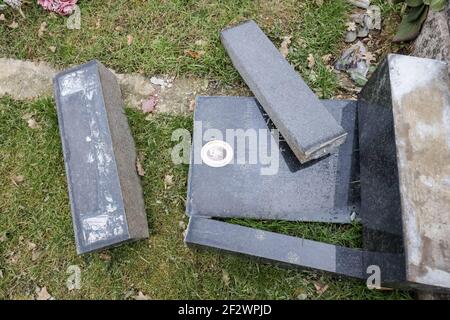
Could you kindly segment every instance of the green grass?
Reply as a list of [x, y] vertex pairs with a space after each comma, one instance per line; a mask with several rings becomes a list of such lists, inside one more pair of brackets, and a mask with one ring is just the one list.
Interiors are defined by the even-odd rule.
[[[182, 75], [187, 74], [210, 78], [227, 83], [239, 81], [239, 76], [232, 66], [230, 61], [220, 43], [219, 34], [220, 30], [229, 25], [248, 19], [255, 19], [276, 45], [280, 45], [283, 36], [292, 36], [291, 51], [288, 58], [304, 76], [306, 81], [324, 97], [330, 97], [336, 87], [336, 80], [334, 74], [326, 68], [320, 57], [326, 54], [337, 55], [344, 28], [345, 17], [348, 7], [344, 0], [326, 0], [322, 6], [318, 6], [314, 0], [302, 1], [288, 0], [284, 1], [246, 0], [209, 1], [205, 0], [195, 1], [184, 0], [160, 1], [117, 0], [113, 1], [81, 1], [82, 23], [82, 30], [68, 30], [65, 25], [66, 18], [47, 14], [34, 2], [23, 7], [28, 19], [21, 18], [19, 14], [12, 11], [6, 13], [7, 22], [0, 22], [0, 56], [8, 56], [22, 59], [43, 60], [60, 67], [81, 63], [96, 58], [117, 71], [122, 72], [139, 72], [147, 75], [160, 74]], [[185, 54], [185, 50], [202, 51], [206, 53], [199, 59], [195, 59]], [[307, 68], [306, 58], [310, 53], [315, 57], [316, 63], [312, 70]], [[38, 31], [42, 22], [48, 22], [47, 30], [42, 37], [38, 37]], [[8, 24], [14, 20], [18, 22], [19, 27], [15, 29], [8, 28]], [[127, 42], [127, 35], [133, 35], [133, 43], [129, 46]], [[52, 46], [57, 47], [54, 54], [48, 48]]]
[[[192, 129], [190, 116], [157, 115], [148, 121], [141, 112], [128, 109], [127, 114], [138, 149], [144, 156], [143, 166], [146, 172], [142, 180], [151, 234], [149, 239], [128, 244], [106, 251], [109, 259], [98, 253], [76, 256], [75, 247], [55, 106], [52, 99], [45, 99], [34, 102], [19, 102], [3, 97], [0, 102], [0, 210], [0, 236], [7, 238], [0, 242], [0, 268], [4, 276], [0, 280], [0, 298], [29, 298], [37, 286], [46, 286], [51, 295], [59, 299], [89, 298], [104, 299], [121, 299], [134, 296], [140, 291], [153, 298], [224, 298], [247, 299], [251, 298], [294, 299], [304, 293], [310, 299], [398, 299], [410, 297], [407, 293], [397, 291], [387, 292], [369, 291], [362, 282], [345, 279], [338, 279], [316, 273], [281, 269], [244, 258], [206, 251], [192, 251], [184, 246], [180, 221], [187, 222], [184, 212], [186, 189], [187, 165], [173, 166], [169, 152], [175, 143], [170, 140], [173, 129], [181, 128]], [[343, 245], [358, 246], [360, 239], [359, 226], [342, 226], [306, 223], [264, 222], [233, 219], [232, 222]], [[82, 289], [69, 291], [65, 285], [67, 277], [66, 270], [71, 265], [78, 265], [82, 271]], [[22, 116], [31, 112], [41, 128], [31, 130]], [[318, 280], [330, 286], [323, 295], [316, 294], [313, 282]], [[37, 260], [32, 261], [32, 252], [28, 246], [28, 241], [36, 244], [36, 251], [42, 253]], [[174, 175], [174, 184], [166, 190], [163, 177], [168, 174]], [[16, 186], [10, 178], [17, 175], [24, 175], [24, 181]], [[224, 271], [231, 277], [227, 285], [223, 280]]]
[[[142, 180], [151, 235], [149, 239], [127, 244], [104, 252], [76, 256], [63, 161], [54, 102], [49, 97], [33, 102], [19, 102], [0, 97], [0, 271], [0, 298], [31, 298], [37, 286], [46, 288], [56, 298], [124, 299], [133, 297], [140, 291], [152, 298], [293, 299], [306, 294], [308, 299], [397, 299], [410, 298], [408, 293], [398, 291], [384, 292], [368, 290], [362, 282], [311, 272], [280, 269], [243, 258], [206, 251], [193, 251], [184, 246], [180, 221], [187, 222], [184, 212], [188, 169], [186, 165], [173, 166], [170, 156], [172, 130], [179, 128], [192, 129], [192, 116], [159, 114], [146, 121], [139, 111], [126, 110], [138, 151], [144, 156], [142, 163], [146, 173]], [[226, 26], [247, 19], [255, 19], [278, 47], [284, 36], [293, 36], [288, 59], [321, 97], [331, 97], [336, 91], [337, 79], [320, 57], [331, 53], [335, 59], [343, 46], [342, 39], [348, 6], [344, 0], [325, 0], [321, 7], [314, 0], [258, 1], [243, 0], [213, 1], [164, 0], [138, 1], [115, 0], [111, 1], [80, 1], [82, 13], [82, 30], [66, 30], [64, 18], [44, 13], [34, 2], [25, 6], [26, 20], [11, 12], [6, 13], [7, 22], [0, 22], [0, 56], [46, 61], [58, 67], [64, 67], [96, 58], [120, 72], [138, 72], [146, 75], [161, 74], [196, 76], [216, 80], [222, 85], [242, 83], [220, 43], [219, 31]], [[361, 243], [361, 229], [359, 225], [346, 225], [229, 219], [233, 223], [351, 247], [359, 247]], [[70, 291], [66, 288], [67, 267], [78, 264], [82, 271], [82, 289]], [[41, 128], [31, 130], [22, 116], [33, 113]], [[320, 281], [330, 286], [322, 296], [315, 291], [314, 282]], [[200, 59], [194, 59], [184, 54], [185, 50], [206, 51]], [[41, 39], [37, 36], [39, 28], [43, 21], [48, 22], [48, 30]], [[174, 184], [168, 188], [164, 185], [164, 176], [173, 174]], [[29, 241], [37, 245], [35, 251], [41, 254], [33, 262]], [[316, 62], [312, 68], [308, 68], [307, 57], [311, 54]], [[6, 27], [13, 19], [20, 23], [17, 29]], [[22, 183], [13, 183], [12, 178], [19, 175], [25, 176]], [[393, 7], [385, 5], [382, 14], [390, 14]], [[132, 45], [126, 44], [129, 33], [134, 37]], [[229, 283], [223, 280], [224, 273], [229, 275]], [[48, 49], [56, 45], [55, 54]]]

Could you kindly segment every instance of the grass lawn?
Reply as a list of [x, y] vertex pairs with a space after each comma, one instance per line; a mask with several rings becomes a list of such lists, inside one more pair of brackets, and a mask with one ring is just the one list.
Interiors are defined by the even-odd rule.
[[[0, 298], [31, 298], [37, 287], [45, 287], [54, 298], [131, 299], [140, 292], [151, 298], [295, 299], [299, 297], [311, 299], [396, 299], [411, 298], [407, 292], [368, 290], [362, 282], [335, 278], [320, 273], [282, 269], [243, 258], [206, 251], [193, 251], [184, 246], [182, 233], [187, 220], [184, 214], [188, 166], [173, 166], [170, 156], [172, 131], [178, 128], [192, 129], [192, 115], [159, 114], [148, 120], [139, 111], [127, 109], [128, 118], [138, 150], [144, 156], [142, 163], [146, 173], [142, 180], [151, 235], [149, 239], [124, 245], [107, 251], [80, 256], [76, 255], [65, 175], [54, 101], [50, 97], [31, 102], [18, 102], [6, 97], [0, 100]], [[219, 42], [219, 31], [228, 24], [254, 18], [277, 45], [285, 35], [292, 35], [291, 51], [288, 58], [322, 97], [332, 97], [338, 84], [334, 75], [319, 58], [326, 54], [337, 55], [343, 45], [342, 38], [348, 7], [344, 0], [325, 0], [321, 7], [314, 1], [186, 1], [160, 1], [116, 0], [107, 2], [93, 1], [80, 1], [82, 13], [82, 31], [66, 30], [63, 18], [45, 14], [35, 4], [26, 6], [27, 21], [15, 16], [20, 27], [13, 29], [0, 22], [0, 56], [47, 61], [61, 67], [96, 58], [120, 72], [140, 72], [147, 75], [159, 74], [190, 75], [217, 80], [220, 84], [239, 83], [240, 79]], [[231, 220], [231, 222], [357, 248], [361, 241], [361, 231], [358, 225], [343, 226], [313, 223], [299, 223], [272, 221]], [[82, 288], [70, 291], [66, 287], [67, 267], [78, 264], [82, 272]], [[23, 117], [32, 112], [40, 127], [31, 129]], [[206, 51], [200, 59], [191, 58], [184, 53], [186, 49]], [[310, 53], [316, 58], [313, 78], [306, 62]], [[45, 20], [49, 29], [42, 38], [38, 37], [39, 27]], [[328, 289], [320, 295], [313, 285], [318, 282], [328, 285]], [[165, 175], [172, 175], [174, 183], [168, 187], [164, 182]], [[384, 5], [384, 15], [392, 14], [390, 6]], [[128, 46], [126, 37], [133, 34], [133, 43]], [[55, 53], [49, 51], [48, 46], [57, 46]], [[18, 181], [16, 176], [23, 176], [23, 181]]]

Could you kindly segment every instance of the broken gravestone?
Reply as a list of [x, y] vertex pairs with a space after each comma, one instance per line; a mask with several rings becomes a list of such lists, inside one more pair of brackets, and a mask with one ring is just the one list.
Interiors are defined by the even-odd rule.
[[[363, 249], [347, 248], [247, 227], [212, 219], [206, 216], [191, 215], [185, 241], [188, 245], [205, 247], [240, 254], [291, 267], [311, 268], [367, 280], [373, 274], [378, 274], [381, 285], [403, 288], [413, 288], [444, 293], [450, 290], [450, 143], [450, 125], [448, 118], [450, 107], [449, 77], [446, 64], [439, 61], [399, 55], [390, 55], [380, 65], [362, 91], [357, 102], [359, 154], [361, 205], [360, 212], [363, 229]], [[188, 195], [191, 199], [199, 189], [192, 185]], [[269, 205], [272, 211], [276, 213], [278, 206]], [[190, 180], [193, 173], [191, 163]], [[240, 117], [247, 117], [247, 112]], [[210, 189], [209, 194], [215, 191]]]
[[450, 125], [449, 121], [450, 107], [449, 77], [446, 63], [435, 60], [391, 54], [380, 65], [360, 94], [358, 104], [361, 193], [361, 206], [360, 213], [364, 228], [364, 245], [366, 249], [400, 254], [405, 252], [406, 270], [406, 281], [420, 288], [450, 288]]
[[338, 146], [345, 142], [346, 132], [320, 102], [313, 92], [305, 83], [300, 76], [281, 54], [254, 21], [247, 21], [237, 26], [226, 29], [221, 33], [221, 40], [235, 67], [269, 116], [301, 163], [307, 162], [321, 157], [336, 150]]
[[[350, 101], [323, 100], [323, 104], [336, 120], [348, 133], [346, 141], [336, 152], [320, 159], [301, 164], [289, 147], [279, 136], [270, 120], [256, 99], [252, 97], [210, 97], [197, 97], [194, 118], [193, 144], [188, 186], [187, 213], [192, 216], [229, 218], [231, 217], [345, 223], [349, 223], [353, 214], [359, 208], [357, 184], [353, 182], [358, 180], [355, 164], [354, 139], [356, 112], [356, 102]], [[203, 151], [210, 144], [218, 141], [229, 146], [230, 163], [220, 167], [210, 166], [202, 157]]]
[[93, 61], [59, 73], [54, 80], [55, 96], [67, 178], [77, 249], [80, 254], [116, 245], [125, 241], [148, 237], [148, 228], [141, 185], [136, 170], [136, 155], [134, 143], [124, 112], [120, 89], [115, 76], [98, 61]]

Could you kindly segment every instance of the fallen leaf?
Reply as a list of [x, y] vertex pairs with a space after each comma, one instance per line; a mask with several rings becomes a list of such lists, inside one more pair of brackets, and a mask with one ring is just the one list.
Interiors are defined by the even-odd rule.
[[313, 68], [315, 64], [315, 60], [314, 56], [310, 53], [307, 58], [308, 66], [309, 69], [313, 69]]
[[18, 28], [19, 24], [15, 21], [14, 21], [9, 25], [8, 26], [9, 28], [14, 29]]
[[0, 21], [6, 21], [5, 15], [4, 14], [0, 14]]
[[202, 50], [198, 51], [189, 50], [185, 50], [184, 53], [188, 56], [189, 56], [194, 59], [198, 59], [202, 57], [205, 53], [206, 52]]
[[101, 25], [101, 21], [100, 18], [97, 18], [95, 26], [96, 26], [96, 29], [99, 29]]
[[131, 35], [127, 35], [127, 42], [128, 46], [132, 45], [134, 37]]
[[207, 42], [204, 40], [196, 40], [195, 43], [196, 46], [202, 46], [206, 45]]
[[33, 262], [37, 260], [38, 260], [41, 255], [41, 252], [37, 251], [38, 250], [33, 250], [32, 253], [32, 260]]
[[317, 81], [318, 75], [317, 77], [317, 73], [313, 70], [311, 70], [308, 76], [309, 80], [313, 82]]
[[111, 255], [104, 251], [99, 254], [99, 258], [103, 261], [109, 262], [109, 260], [110, 262], [112, 258]]
[[143, 177], [144, 175], [145, 177], [145, 171], [142, 166], [140, 160], [138, 156], [136, 159], [136, 167], [138, 175]]
[[279, 49], [281, 54], [286, 58], [288, 56], [289, 50], [289, 46], [291, 42], [292, 36], [286, 36], [282, 38], [284, 39], [283, 40], [281, 44], [280, 49]]
[[134, 297], [134, 300], [151, 300], [151, 298], [143, 293], [142, 291], [139, 291], [137, 296]]
[[189, 105], [189, 111], [193, 111], [195, 110], [195, 106], [196, 104], [195, 99], [192, 99]]
[[325, 0], [315, 0], [316, 5], [320, 7], [321, 6], [323, 5], [324, 1]]
[[323, 283], [319, 281], [315, 281], [317, 282], [314, 282], [314, 286], [316, 290], [317, 293], [321, 295], [321, 294], [325, 293], [328, 289], [329, 286], [328, 285]]
[[55, 47], [57, 46], [50, 46], [49, 49], [52, 53], [55, 53], [57, 48]]
[[306, 300], [308, 298], [307, 294], [303, 293], [302, 293], [298, 295], [297, 298], [299, 300]]
[[327, 64], [331, 61], [332, 57], [332, 54], [325, 54], [327, 55], [323, 55], [321, 58], [324, 63]]
[[0, 242], [4, 242], [8, 239], [7, 238], [6, 232], [4, 232], [0, 234]]
[[28, 240], [27, 245], [29, 251], [35, 250], [37, 246], [35, 246], [37, 245], [33, 243], [29, 241]]
[[35, 291], [36, 293], [36, 300], [51, 300], [52, 298], [52, 297], [48, 292], [46, 287], [41, 288], [37, 287]]
[[366, 61], [369, 65], [372, 61], [376, 61], [376, 59], [375, 55], [368, 51], [362, 55], [362, 59]]
[[8, 262], [11, 264], [16, 264], [18, 262], [19, 258], [19, 254], [14, 253], [16, 252], [11, 251], [9, 254]]
[[13, 175], [11, 178], [12, 182], [17, 186], [24, 181], [24, 176], [22, 175]]
[[39, 38], [43, 37], [45, 32], [47, 29], [47, 22], [43, 21], [45, 22], [42, 22], [38, 31], [38, 36]]
[[0, 268], [0, 278], [3, 278], [3, 272]]
[[36, 120], [32, 118], [30, 119], [28, 119], [27, 122], [28, 126], [32, 129], [36, 129], [40, 127]]
[[164, 179], [165, 186], [166, 190], [169, 186], [173, 185], [173, 176], [171, 175], [166, 175]]
[[227, 271], [226, 270], [222, 270], [222, 280], [225, 286], [229, 286], [230, 282], [230, 277]]
[[149, 98], [143, 101], [142, 102], [142, 106], [141, 108], [144, 113], [149, 113], [154, 112], [158, 101], [156, 96], [150, 96]]
[[181, 230], [185, 230], [186, 229], [186, 225], [184, 221], [180, 220], [182, 221], [179, 221], [179, 227]]
[[120, 31], [124, 29], [120, 26], [116, 26], [115, 29], [116, 31]]

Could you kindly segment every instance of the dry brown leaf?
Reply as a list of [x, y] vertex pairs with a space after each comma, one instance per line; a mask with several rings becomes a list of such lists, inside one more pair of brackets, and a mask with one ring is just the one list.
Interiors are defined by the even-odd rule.
[[4, 14], [0, 14], [0, 21], [6, 21], [5, 15]]
[[46, 287], [45, 286], [42, 288], [37, 287], [35, 291], [36, 293], [36, 300], [51, 300], [52, 298], [52, 297], [48, 292]]
[[371, 64], [372, 61], [376, 61], [376, 58], [374, 54], [368, 51], [366, 53], [362, 55], [362, 58], [369, 64]]
[[39, 38], [43, 37], [45, 32], [47, 29], [47, 22], [43, 21], [45, 22], [42, 22], [38, 31], [38, 36]]
[[128, 46], [132, 45], [134, 38], [132, 35], [127, 35], [127, 42]]
[[10, 264], [16, 264], [18, 262], [19, 258], [19, 254], [17, 252], [17, 255], [14, 251], [10, 251], [12, 252], [9, 252], [9, 256], [8, 261]]
[[226, 270], [222, 270], [222, 280], [225, 286], [229, 286], [230, 282], [230, 277], [227, 271]]
[[316, 290], [317, 293], [321, 295], [327, 291], [329, 287], [328, 285], [323, 283], [319, 281], [315, 281], [317, 282], [314, 282], [314, 286]]
[[198, 51], [189, 50], [185, 50], [184, 53], [188, 56], [189, 56], [194, 59], [198, 59], [202, 57], [205, 53], [206, 52], [202, 50]]
[[327, 55], [323, 55], [321, 58], [324, 63], [327, 64], [331, 61], [332, 57], [332, 54], [325, 54]]
[[36, 244], [33, 243], [29, 241], [27, 243], [27, 247], [29, 251], [35, 250], [37, 248]]
[[9, 28], [14, 29], [18, 28], [19, 24], [15, 21], [14, 21], [9, 25], [8, 26]]
[[145, 171], [142, 166], [140, 160], [138, 156], [136, 159], [136, 167], [138, 175], [142, 177], [145, 176]]
[[57, 46], [50, 46], [49, 49], [52, 53], [55, 53], [57, 48], [55, 47]]
[[310, 53], [307, 58], [308, 66], [309, 69], [313, 69], [313, 68], [315, 64], [315, 60], [314, 56]]
[[172, 185], [173, 185], [173, 176], [171, 175], [166, 175], [164, 179], [165, 189], [166, 187], [166, 189]]
[[95, 26], [96, 26], [96, 29], [99, 29], [101, 25], [101, 21], [100, 18], [97, 18]]
[[139, 291], [137, 296], [134, 297], [134, 300], [151, 300], [151, 298], [143, 293], [142, 291]]
[[186, 225], [184, 221], [180, 220], [178, 224], [180, 229], [184, 231], [186, 229]]
[[205, 46], [207, 42], [204, 40], [199, 39], [201, 40], [196, 40], [195, 43], [195, 45], [200, 46]]
[[195, 110], [195, 106], [196, 104], [195, 99], [192, 99], [189, 105], [189, 111], [193, 111]]
[[41, 252], [37, 251], [38, 250], [33, 250], [32, 253], [32, 260], [33, 262], [37, 260], [41, 256]]
[[110, 262], [112, 258], [110, 254], [109, 254], [105, 251], [104, 251], [99, 254], [99, 258], [103, 261], [109, 262], [109, 260]]
[[22, 175], [13, 175], [11, 178], [12, 182], [17, 186], [23, 182], [24, 180], [24, 176]]
[[30, 119], [28, 119], [27, 122], [28, 126], [32, 129], [36, 129], [40, 127], [36, 120], [32, 118]]
[[284, 37], [279, 50], [282, 55], [286, 58], [288, 56], [289, 50], [289, 46], [291, 43], [292, 36], [286, 36]]

